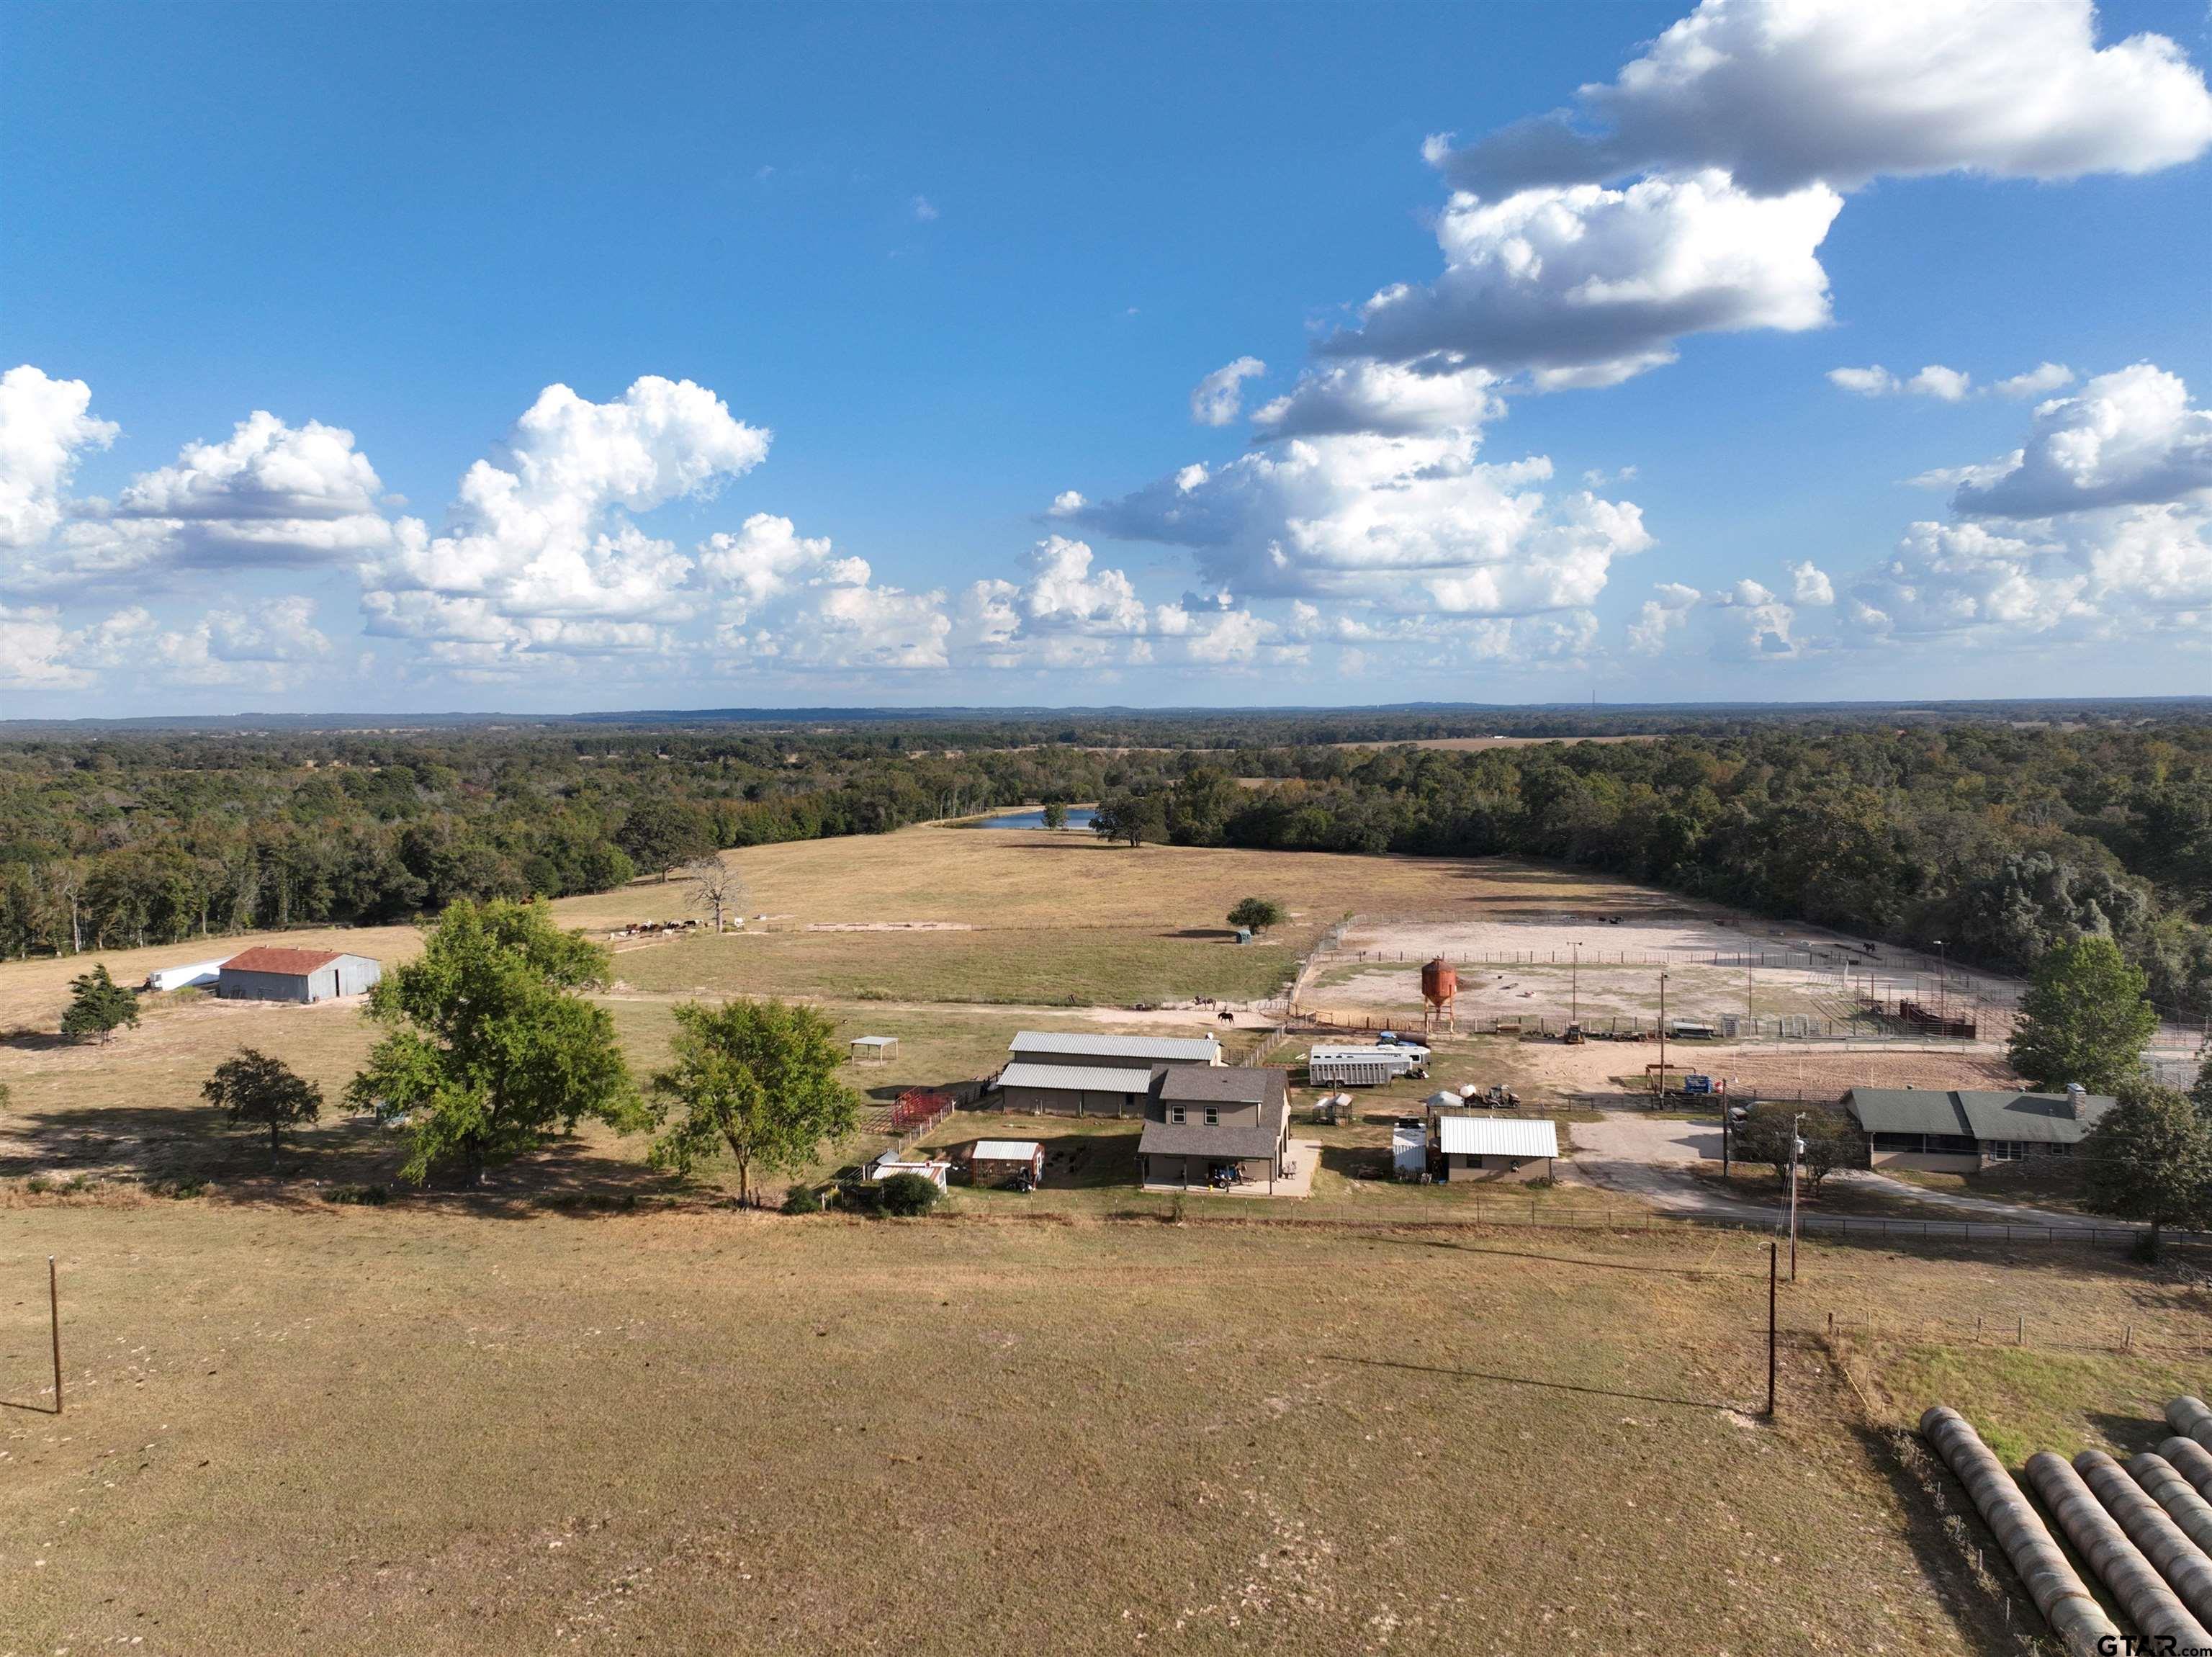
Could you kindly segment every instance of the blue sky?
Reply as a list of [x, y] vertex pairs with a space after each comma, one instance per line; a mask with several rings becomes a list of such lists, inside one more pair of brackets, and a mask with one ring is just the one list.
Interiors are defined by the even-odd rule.
[[[0, 709], [12, 715], [820, 704], [1341, 702], [2198, 692], [2212, 688], [2211, 120], [2204, 8], [1962, 0], [1843, 5], [1810, 20], [1711, 0], [1705, 5], [1340, 7], [14, 6], [0, 83]], [[1193, 388], [1244, 358], [1255, 367], [1199, 420]]]

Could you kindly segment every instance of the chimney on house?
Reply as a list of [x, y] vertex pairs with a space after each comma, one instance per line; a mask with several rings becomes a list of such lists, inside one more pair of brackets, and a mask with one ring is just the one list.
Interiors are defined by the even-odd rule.
[[2081, 1120], [2085, 1113], [2086, 1089], [2080, 1083], [2068, 1083], [2065, 1091], [2069, 1115], [2075, 1120]]

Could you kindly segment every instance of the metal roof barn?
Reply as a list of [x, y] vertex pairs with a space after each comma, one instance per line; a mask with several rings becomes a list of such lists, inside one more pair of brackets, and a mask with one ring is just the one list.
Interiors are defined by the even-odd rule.
[[219, 997], [307, 1003], [365, 992], [380, 978], [380, 963], [372, 958], [342, 952], [265, 946], [251, 948], [222, 962], [216, 990]]
[[1218, 1064], [1221, 1047], [1216, 1037], [1179, 1038], [1020, 1031], [1009, 1042], [1009, 1051], [1018, 1059], [1041, 1057]]
[[1452, 1116], [1440, 1119], [1440, 1148], [1445, 1155], [1482, 1155], [1521, 1158], [1554, 1158], [1559, 1153], [1555, 1123], [1547, 1119], [1503, 1118]]
[[1147, 1069], [1038, 1063], [1017, 1062], [1007, 1064], [999, 1075], [998, 1085], [1002, 1087], [1027, 1087], [1143, 1095], [1149, 1093], [1152, 1073]]

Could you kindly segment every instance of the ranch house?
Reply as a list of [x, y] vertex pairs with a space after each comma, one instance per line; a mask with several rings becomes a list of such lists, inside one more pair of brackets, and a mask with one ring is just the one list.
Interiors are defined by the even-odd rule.
[[2091, 1095], [2077, 1087], [2057, 1094], [1999, 1090], [1854, 1089], [1845, 1096], [1845, 1107], [1868, 1137], [1870, 1165], [1961, 1173], [2039, 1157], [2069, 1154], [2117, 1101], [2109, 1096]]
[[1287, 1071], [1275, 1067], [1191, 1067], [1171, 1068], [1161, 1079], [1147, 1112], [1138, 1148], [1139, 1183], [1149, 1187], [1198, 1188], [1263, 1183], [1270, 1192], [1284, 1176], [1288, 1142]]

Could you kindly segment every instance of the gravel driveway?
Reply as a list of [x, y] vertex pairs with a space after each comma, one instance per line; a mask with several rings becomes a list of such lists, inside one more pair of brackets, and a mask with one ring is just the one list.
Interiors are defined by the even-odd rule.
[[[1639, 1197], [1664, 1213], [1763, 1225], [1778, 1224], [1786, 1209], [1722, 1195], [1690, 1173], [1690, 1164], [1720, 1159], [1722, 1136], [1718, 1120], [1674, 1121], [1640, 1112], [1606, 1112], [1600, 1121], [1571, 1124], [1576, 1152], [1570, 1165], [1571, 1176], [1594, 1185]], [[1964, 1234], [1968, 1226], [2013, 1226], [2043, 1232], [2091, 1234], [2132, 1229], [2117, 1221], [2098, 1221], [1981, 1198], [1938, 1193], [1875, 1173], [1840, 1169], [1830, 1178], [1870, 1182], [1926, 1209], [1935, 1234]], [[1870, 1229], [1881, 1221], [1804, 1213], [1801, 1209], [1801, 1229]]]

